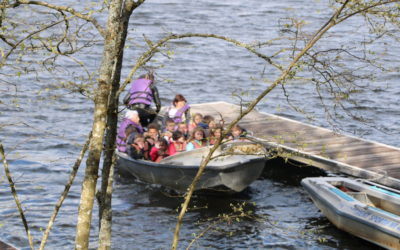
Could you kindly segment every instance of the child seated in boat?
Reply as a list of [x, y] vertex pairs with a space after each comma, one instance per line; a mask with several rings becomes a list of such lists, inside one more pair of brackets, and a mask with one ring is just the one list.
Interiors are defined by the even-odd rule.
[[188, 143], [186, 147], [186, 151], [189, 151], [194, 149], [203, 147], [208, 145], [208, 142], [206, 138], [204, 129], [200, 127], [196, 127], [193, 131]]
[[198, 113], [197, 113], [193, 115], [193, 118], [189, 126], [189, 133], [192, 133], [195, 128], [199, 126], [197, 125], [202, 122], [203, 116], [202, 114]]
[[153, 148], [151, 149], [150, 154], [151, 160], [155, 162], [159, 162], [166, 157], [168, 157], [169, 156], [168, 149], [169, 146], [167, 141], [163, 138], [160, 138], [155, 144]]
[[137, 134], [134, 139], [133, 142], [130, 140], [127, 141], [127, 152], [129, 156], [135, 159], [143, 159], [144, 157], [145, 152], [148, 150], [147, 146], [145, 143], [145, 139], [143, 135], [141, 134]]
[[169, 155], [173, 155], [177, 153], [182, 152], [186, 150], [186, 142], [183, 133], [179, 131], [176, 131], [173, 133], [172, 140], [169, 145]]
[[180, 131], [183, 135], [186, 142], [189, 138], [189, 133], [188, 126], [184, 123], [179, 123], [178, 126], [177, 131]]
[[210, 130], [216, 126], [215, 119], [213, 116], [209, 115], [205, 115], [202, 120], [203, 121], [199, 123], [198, 126], [202, 127], [205, 131], [206, 137], [209, 138], [210, 134]]
[[235, 141], [238, 140], [246, 140], [247, 130], [241, 127], [240, 125], [236, 124], [231, 128], [231, 132], [229, 136], [228, 135], [228, 139]]
[[157, 124], [153, 123], [150, 123], [147, 128], [147, 132], [144, 133], [146, 147], [146, 151], [144, 153], [144, 159], [149, 160], [150, 160], [150, 154], [149, 156], [150, 151], [154, 146], [156, 141], [158, 141], [160, 137], [159, 128]]
[[212, 145], [214, 145], [222, 135], [223, 130], [222, 127], [222, 126], [217, 125], [216, 127], [210, 130], [209, 144]]
[[170, 118], [177, 124], [181, 123], [182, 122], [186, 124], [187, 125], [189, 125], [191, 119], [190, 114], [190, 107], [187, 103], [187, 101], [183, 95], [179, 94], [177, 94], [174, 99], [171, 106], [168, 109], [165, 116], [166, 118]]
[[172, 134], [175, 132], [176, 128], [176, 124], [173, 119], [169, 118], [166, 120], [165, 129], [163, 133], [163, 136], [169, 143], [172, 139]]

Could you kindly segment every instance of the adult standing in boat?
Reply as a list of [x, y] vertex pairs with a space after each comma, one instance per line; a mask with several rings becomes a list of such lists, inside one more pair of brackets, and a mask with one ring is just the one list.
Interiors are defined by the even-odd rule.
[[172, 106], [169, 107], [165, 116], [166, 118], [170, 118], [174, 120], [175, 124], [179, 124], [184, 122], [188, 127], [189, 124], [191, 119], [190, 114], [190, 107], [187, 102], [187, 101], [183, 95], [179, 94], [177, 94], [174, 99], [172, 103]]
[[[131, 84], [131, 88], [125, 97], [123, 101], [126, 106], [131, 110], [136, 110], [138, 113], [140, 118], [140, 122], [143, 127], [147, 127], [147, 125], [153, 121], [161, 108], [161, 104], [159, 96], [158, 91], [154, 83], [154, 76], [151, 72], [141, 76]], [[154, 102], [156, 106], [155, 111], [150, 105]]]
[[140, 123], [140, 118], [138, 112], [134, 110], [128, 110], [125, 115], [125, 117], [122, 121], [119, 128], [117, 137], [116, 142], [118, 151], [122, 152], [126, 152], [126, 140], [127, 136], [126, 134], [126, 130], [128, 126], [132, 126], [135, 130], [136, 131], [132, 133], [136, 133], [143, 134], [144, 130]]

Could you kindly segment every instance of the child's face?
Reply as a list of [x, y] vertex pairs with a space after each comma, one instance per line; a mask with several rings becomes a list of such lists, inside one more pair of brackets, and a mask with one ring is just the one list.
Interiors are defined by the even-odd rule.
[[216, 127], [216, 125], [215, 121], [210, 121], [208, 125], [209, 125], [209, 129], [212, 129]]
[[138, 146], [143, 147], [144, 145], [144, 138], [136, 138], [134, 141]]
[[241, 136], [239, 135], [243, 132], [239, 129], [232, 129], [232, 135], [235, 136]]
[[179, 101], [175, 103], [175, 107], [179, 109], [180, 108], [184, 107], [186, 103], [185, 101]]
[[221, 131], [221, 129], [216, 129], [213, 134], [214, 134], [215, 139], [216, 138], [220, 138], [222, 134]]
[[148, 135], [152, 138], [157, 138], [158, 134], [158, 133], [157, 129], [154, 129], [152, 128], [148, 130]]
[[182, 136], [183, 137], [178, 138], [177, 142], [179, 142], [183, 143], [185, 140], [186, 139]]
[[187, 132], [187, 128], [186, 124], [179, 124], [178, 129], [179, 131], [185, 134]]
[[196, 131], [194, 134], [194, 138], [197, 140], [202, 140], [203, 138], [203, 132], [201, 131]]
[[198, 115], [194, 117], [194, 122], [195, 124], [199, 124], [202, 120], [202, 117]]
[[176, 131], [175, 130], [175, 123], [167, 123], [166, 126], [166, 130], [172, 132]]

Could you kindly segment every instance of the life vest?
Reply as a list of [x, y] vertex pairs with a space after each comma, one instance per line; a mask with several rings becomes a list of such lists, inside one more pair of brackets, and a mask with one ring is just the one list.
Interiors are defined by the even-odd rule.
[[181, 152], [186, 151], [186, 144], [185, 142], [181, 143], [173, 142], [174, 141], [170, 142], [168, 151], [169, 153], [169, 155], [175, 155], [177, 153]]
[[173, 117], [169, 117], [173, 119], [176, 124], [178, 124], [182, 122], [182, 114], [183, 114], [191, 107], [187, 104], [186, 103], [183, 107], [177, 110]]
[[193, 145], [195, 149], [197, 149], [203, 147], [203, 142], [202, 141], [194, 140], [190, 142], [193, 144]]
[[144, 104], [149, 105], [151, 104], [153, 100], [153, 96], [152, 91], [150, 87], [152, 81], [148, 79], [141, 78], [136, 80], [131, 84], [129, 105], [140, 103]]
[[125, 131], [128, 126], [131, 125], [135, 127], [138, 133], [143, 134], [143, 128], [141, 125], [134, 122], [127, 118], [124, 118], [119, 128], [118, 134], [116, 140], [117, 147], [118, 151], [122, 152], [126, 152], [126, 144], [125, 140], [126, 136]]

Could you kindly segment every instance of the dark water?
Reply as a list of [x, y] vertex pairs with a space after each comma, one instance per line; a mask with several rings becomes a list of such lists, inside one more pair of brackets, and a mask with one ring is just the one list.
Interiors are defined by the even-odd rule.
[[[72, 165], [90, 128], [92, 120], [92, 103], [82, 96], [57, 87], [63, 82], [85, 76], [79, 66], [64, 58], [61, 62], [64, 66], [51, 73], [40, 71], [14, 76], [0, 75], [0, 141], [4, 144], [20, 198], [23, 202], [28, 221], [37, 242], [41, 239], [41, 230], [46, 227], [54, 205], [66, 182]], [[276, 174], [266, 174], [265, 178], [254, 183], [243, 193], [231, 197], [207, 196], [196, 196], [193, 200], [193, 206], [186, 215], [181, 234], [181, 249], [185, 247], [211, 223], [216, 223], [204, 236], [193, 244], [194, 249], [377, 249], [373, 245], [338, 230], [332, 226], [311, 202], [299, 183], [299, 178], [290, 179], [297, 174], [292, 170]], [[194, 1], [166, 1], [159, 0], [147, 2], [136, 11], [131, 20], [129, 47], [126, 51], [124, 73], [125, 77], [144, 46], [142, 34], [153, 40], [159, 39], [168, 32], [177, 33], [193, 32], [222, 34], [244, 42], [265, 41], [287, 33], [279, 33], [279, 23], [289, 17], [296, 17], [309, 21], [306, 31], [314, 30], [327, 19], [330, 12], [325, 1], [284, 0], [280, 1]], [[247, 100], [253, 97], [277, 76], [277, 72], [263, 61], [244, 50], [214, 39], [196, 39], [174, 41], [167, 50], [173, 51], [171, 58], [159, 54], [149, 64], [156, 69], [158, 85], [164, 104], [168, 105], [175, 93], [180, 92], [192, 103], [223, 101], [237, 103], [238, 99], [232, 96], [233, 92], [249, 90], [244, 96]], [[376, 46], [382, 54], [390, 43], [390, 49], [380, 61], [398, 68], [391, 73], [379, 74], [373, 82], [364, 81], [359, 84], [370, 85], [352, 97], [359, 103], [359, 107], [347, 106], [349, 110], [363, 116], [368, 123], [358, 122], [344, 115], [337, 117], [332, 121], [327, 119], [314, 87], [306, 81], [298, 81], [287, 86], [292, 103], [305, 110], [306, 116], [291, 109], [281, 89], [276, 89], [258, 106], [259, 110], [326, 127], [339, 130], [345, 133], [399, 147], [400, 88], [398, 84], [399, 45], [387, 38]], [[177, 208], [182, 200], [174, 194], [162, 188], [115, 178], [113, 208], [113, 249], [164, 249], [170, 247], [176, 220]], [[77, 210], [83, 171], [83, 166], [71, 191], [60, 212], [49, 239], [48, 249], [73, 249]], [[3, 172], [0, 181], [0, 238], [22, 248], [28, 248], [26, 237]], [[321, 49], [340, 43], [351, 47], [353, 41], [359, 41], [369, 36], [366, 28], [360, 28], [362, 19], [356, 19], [337, 27], [331, 37], [321, 42]], [[75, 58], [83, 61], [88, 69], [94, 72], [98, 68], [101, 56], [101, 44], [96, 42], [93, 47], [85, 49], [83, 53]], [[232, 206], [238, 206], [244, 202], [243, 209], [252, 215], [237, 222], [217, 222], [221, 214], [232, 214]], [[269, 56], [281, 48], [290, 48], [291, 41], [272, 41], [271, 46], [259, 50]], [[91, 248], [96, 248], [96, 227], [92, 227]], [[273, 161], [269, 166], [272, 172], [283, 167]], [[278, 59], [283, 63], [288, 59], [284, 55]], [[326, 103], [332, 104], [332, 98], [326, 97]], [[358, 64], [353, 60], [349, 59], [347, 63]], [[93, 226], [98, 222], [94, 215]], [[3, 71], [12, 70], [6, 66]], [[37, 59], [33, 56], [26, 61]], [[267, 82], [261, 81], [262, 76]]]

